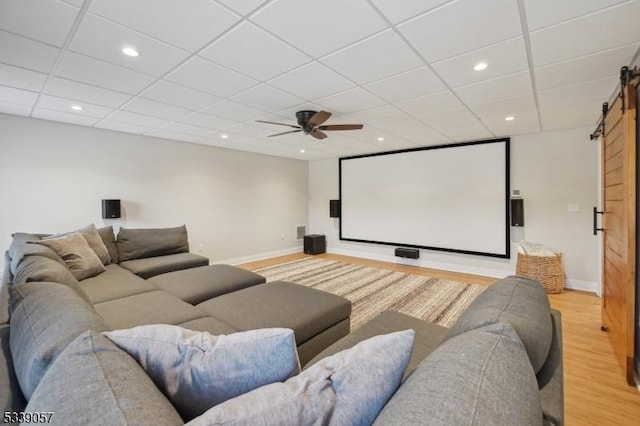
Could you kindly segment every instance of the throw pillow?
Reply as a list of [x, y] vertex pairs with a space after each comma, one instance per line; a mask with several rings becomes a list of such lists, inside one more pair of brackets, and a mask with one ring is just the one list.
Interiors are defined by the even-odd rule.
[[57, 252], [60, 257], [64, 260], [66, 265], [77, 280], [82, 280], [97, 275], [105, 270], [104, 266], [96, 254], [91, 248], [82, 234], [75, 232], [66, 235], [58, 236], [35, 241], [32, 243], [45, 245]]
[[96, 254], [104, 266], [112, 262], [111, 260], [109, 252], [100, 235], [97, 229], [93, 223], [87, 226], [76, 231], [82, 234], [82, 236], [86, 239], [88, 244], [91, 248]]
[[146, 229], [134, 229], [120, 228], [116, 241], [119, 259], [121, 261], [152, 257], [173, 254], [189, 252], [188, 236], [186, 226], [182, 226], [170, 228]]
[[138, 361], [157, 386], [170, 400], [184, 419], [189, 420], [201, 414], [213, 406], [266, 384], [286, 380], [300, 371], [293, 330], [281, 328], [261, 329], [224, 335], [214, 336], [207, 332], [191, 331], [175, 325], [147, 325], [125, 330], [119, 330], [102, 333]]
[[118, 253], [116, 243], [114, 232], [112, 226], [102, 228], [98, 228], [98, 232], [104, 244], [108, 251], [111, 263], [119, 263]]
[[311, 424], [336, 425], [370, 425], [398, 387], [411, 355], [415, 333], [412, 329], [369, 338], [351, 348], [321, 360], [300, 374], [282, 383], [274, 383], [254, 390], [209, 409], [206, 413], [190, 422], [190, 426], [217, 424], [234, 425], [286, 425]]

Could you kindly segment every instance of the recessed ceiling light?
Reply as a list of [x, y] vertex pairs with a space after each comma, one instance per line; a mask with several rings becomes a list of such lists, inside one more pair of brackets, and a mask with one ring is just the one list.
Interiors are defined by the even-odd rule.
[[507, 121], [512, 121], [516, 118], [513, 116], [506, 116], [504, 120]]
[[379, 137], [378, 136], [377, 141], [381, 142], [385, 140], [384, 137]]
[[73, 105], [72, 104], [71, 109], [77, 111], [82, 111], [83, 109], [83, 107], [78, 105]]
[[222, 133], [221, 138], [226, 139], [228, 139], [229, 136], [227, 134], [223, 134]]
[[484, 62], [479, 62], [472, 68], [476, 71], [481, 71], [487, 68], [488, 66], [488, 64]]
[[305, 153], [306, 152], [303, 148], [302, 150], [301, 148], [300, 153]]
[[138, 57], [139, 55], [139, 53], [135, 48], [128, 46], [124, 48], [123, 47], [122, 52], [126, 55], [132, 57]]

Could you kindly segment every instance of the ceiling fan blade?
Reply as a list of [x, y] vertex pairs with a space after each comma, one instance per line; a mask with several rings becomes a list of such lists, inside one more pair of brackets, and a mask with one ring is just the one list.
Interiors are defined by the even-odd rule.
[[294, 130], [280, 133], [269, 135], [266, 137], [271, 137], [283, 135], [293, 133], [301, 132], [304, 130], [300, 129], [298, 130]]
[[328, 112], [324, 111], [319, 111], [310, 118], [308, 124], [313, 127], [315, 127], [319, 126], [327, 120], [332, 114]]
[[301, 127], [300, 126], [287, 124], [274, 122], [261, 120], [254, 120], [257, 122], [271, 124], [285, 126], [293, 128], [301, 129]]
[[321, 131], [317, 129], [315, 129], [310, 132], [310, 134], [311, 136], [317, 139], [326, 139], [327, 137], [327, 135]]
[[355, 130], [362, 129], [364, 125], [360, 124], [341, 124], [337, 125], [326, 125], [318, 127], [319, 130], [327, 131], [346, 130]]

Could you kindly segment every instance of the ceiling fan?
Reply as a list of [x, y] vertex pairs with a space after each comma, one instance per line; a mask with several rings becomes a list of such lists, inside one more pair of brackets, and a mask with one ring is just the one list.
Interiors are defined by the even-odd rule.
[[294, 125], [260, 120], [256, 120], [256, 122], [279, 125], [294, 128], [295, 130], [269, 135], [268, 137], [278, 136], [291, 133], [302, 132], [317, 139], [324, 139], [328, 137], [323, 131], [357, 130], [363, 128], [363, 124], [348, 124], [322, 125], [331, 115], [331, 113], [324, 111], [319, 111], [304, 110], [296, 112], [296, 116], [298, 125]]

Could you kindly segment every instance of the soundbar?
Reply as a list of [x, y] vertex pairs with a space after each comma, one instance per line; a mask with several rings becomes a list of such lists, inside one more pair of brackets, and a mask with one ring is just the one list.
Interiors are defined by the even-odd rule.
[[418, 259], [419, 257], [419, 250], [417, 249], [401, 248], [396, 248], [395, 251], [395, 255], [396, 257], [400, 257], [414, 259]]

